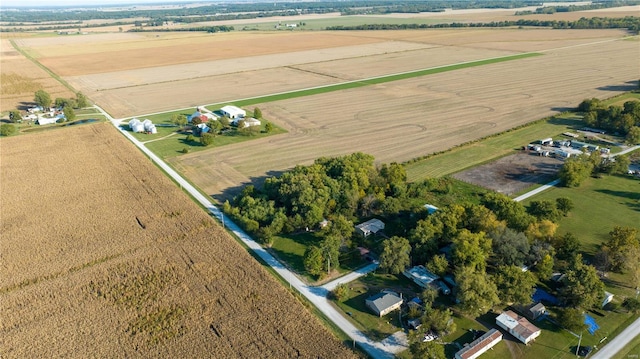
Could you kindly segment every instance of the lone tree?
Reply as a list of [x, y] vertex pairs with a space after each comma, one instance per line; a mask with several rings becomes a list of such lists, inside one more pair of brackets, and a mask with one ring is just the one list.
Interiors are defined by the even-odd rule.
[[590, 176], [594, 168], [594, 164], [590, 161], [588, 156], [580, 155], [581, 156], [571, 157], [566, 160], [559, 173], [559, 175], [562, 185], [568, 187], [577, 187]]
[[11, 110], [9, 114], [9, 118], [11, 122], [18, 122], [22, 121], [22, 116], [19, 110]]
[[411, 247], [409, 242], [406, 238], [395, 236], [388, 239], [383, 242], [383, 250], [380, 256], [380, 267], [392, 274], [400, 274], [410, 263], [410, 255]]
[[74, 111], [71, 105], [66, 105], [63, 110], [64, 115], [66, 119], [66, 121], [71, 121], [75, 120], [76, 116]]
[[262, 118], [262, 114], [261, 110], [257, 107], [255, 109], [254, 107], [253, 117], [257, 119], [258, 119]]
[[34, 102], [38, 105], [44, 108], [50, 107], [52, 103], [51, 97], [50, 97], [49, 93], [41, 89], [41, 90], [36, 91], [34, 95]]
[[598, 276], [595, 267], [582, 263], [582, 254], [577, 254], [572, 260], [566, 273], [565, 286], [560, 289], [560, 296], [567, 306], [578, 307], [585, 309], [589, 309], [599, 303], [602, 299], [604, 291], [604, 285]]
[[570, 331], [575, 332], [579, 332], [587, 329], [587, 325], [584, 322], [584, 317], [581, 309], [575, 308], [565, 308], [559, 310], [558, 314], [557, 319], [561, 326]]
[[77, 108], [84, 108], [89, 106], [88, 100], [87, 99], [85, 95], [81, 92], [77, 92], [76, 96]]
[[212, 134], [208, 133], [203, 133], [200, 138], [200, 143], [204, 146], [208, 146], [214, 143], [214, 137]]
[[0, 126], [0, 135], [3, 136], [9, 136], [15, 133], [16, 133], [17, 129], [16, 129], [15, 125], [9, 124], [3, 124], [1, 125]]
[[171, 118], [171, 122], [176, 125], [182, 128], [187, 124], [187, 119], [185, 115], [181, 114], [173, 114]]

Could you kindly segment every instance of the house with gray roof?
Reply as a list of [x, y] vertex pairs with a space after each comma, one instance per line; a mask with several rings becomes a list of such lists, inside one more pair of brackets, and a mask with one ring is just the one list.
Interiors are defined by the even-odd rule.
[[403, 300], [398, 294], [392, 291], [383, 291], [366, 299], [366, 306], [370, 308], [375, 314], [381, 317], [401, 307]]

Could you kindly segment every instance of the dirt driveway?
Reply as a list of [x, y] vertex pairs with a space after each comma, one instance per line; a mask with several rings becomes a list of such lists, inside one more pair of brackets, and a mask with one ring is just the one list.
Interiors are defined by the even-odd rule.
[[458, 173], [452, 176], [463, 181], [484, 187], [508, 195], [512, 195], [522, 191], [535, 184], [543, 184], [553, 180], [563, 163], [562, 160], [550, 157], [539, 156], [533, 152], [524, 152], [504, 157], [493, 162], [478, 166], [462, 172]]

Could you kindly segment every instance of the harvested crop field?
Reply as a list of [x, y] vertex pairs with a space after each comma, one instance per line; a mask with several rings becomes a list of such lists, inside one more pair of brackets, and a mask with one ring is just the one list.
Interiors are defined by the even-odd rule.
[[609, 97], [637, 87], [637, 69], [632, 65], [637, 59], [637, 43], [630, 41], [609, 41], [596, 44], [553, 50], [541, 56], [463, 69], [365, 87], [279, 101], [259, 105], [264, 115], [290, 132], [285, 134], [172, 158], [168, 160], [208, 193], [220, 199], [234, 192], [227, 189], [255, 180], [259, 181], [266, 173], [288, 169], [298, 164], [308, 164], [320, 156], [337, 156], [359, 151], [374, 155], [379, 162], [405, 161], [512, 128], [575, 106], [586, 97]]
[[563, 163], [563, 161], [555, 158], [539, 156], [534, 153], [520, 153], [504, 157], [490, 163], [478, 166], [452, 175], [457, 179], [499, 192], [508, 195], [512, 195], [522, 191], [536, 184], [544, 184], [553, 180]]
[[4, 357], [167, 357], [282, 358], [286, 357], [329, 358], [355, 356], [335, 338], [288, 292], [278, 283], [239, 245], [109, 124], [97, 124], [1, 139], [2, 159], [0, 163], [2, 210], [0, 226], [2, 253], [0, 285], [0, 309], [2, 313], [0, 351]]
[[[530, 51], [540, 51], [620, 38], [625, 32], [617, 30], [487, 29], [437, 29], [404, 31], [282, 32], [237, 32], [221, 34], [149, 33], [141, 34], [123, 33], [25, 39], [19, 42], [20, 46], [116, 117], [127, 117], [210, 103], [214, 103], [341, 82], [346, 81]], [[127, 59], [114, 62], [114, 58]]]
[[49, 75], [49, 74], [19, 53], [11, 44], [9, 39], [3, 33], [3, 37], [0, 41], [0, 83], [2, 83], [0, 97], [0, 112], [7, 111], [18, 108], [22, 109], [32, 102], [36, 90], [43, 89], [50, 93], [52, 98], [61, 97], [74, 97], [73, 93]]

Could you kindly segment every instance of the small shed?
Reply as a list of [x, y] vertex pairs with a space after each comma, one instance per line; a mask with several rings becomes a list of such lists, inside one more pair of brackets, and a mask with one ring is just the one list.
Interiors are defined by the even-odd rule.
[[230, 119], [243, 118], [246, 116], [246, 111], [243, 110], [235, 106], [229, 105], [222, 107], [220, 110], [224, 116], [225, 116]]
[[430, 215], [436, 212], [439, 208], [431, 204], [426, 204], [425, 203], [424, 208], [427, 209], [428, 214]]
[[205, 134], [203, 133], [208, 133], [211, 129], [208, 125], [204, 123], [199, 123], [201, 124], [196, 125], [196, 132], [200, 135]]
[[541, 303], [537, 303], [529, 308], [529, 311], [532, 319], [536, 319], [545, 314], [546, 314], [546, 310], [545, 306]]
[[355, 230], [359, 233], [364, 237], [366, 237], [372, 234], [376, 234], [385, 228], [385, 223], [377, 219], [372, 219], [355, 226]]
[[605, 291], [604, 294], [604, 298], [601, 307], [603, 308], [613, 300], [614, 296], [615, 295], [609, 292]]

